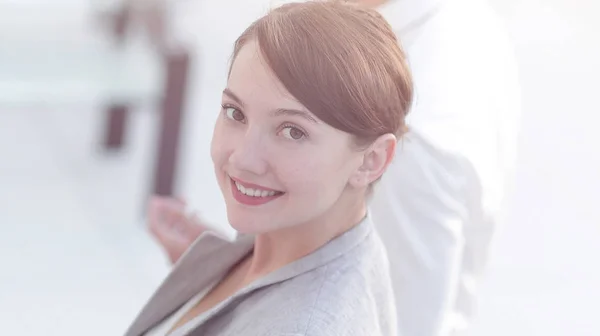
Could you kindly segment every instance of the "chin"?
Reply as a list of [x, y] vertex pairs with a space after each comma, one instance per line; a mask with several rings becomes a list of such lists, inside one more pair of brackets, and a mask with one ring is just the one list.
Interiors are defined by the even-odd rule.
[[240, 233], [247, 234], [259, 234], [269, 230], [264, 226], [265, 221], [260, 219], [255, 216], [249, 216], [241, 213], [237, 211], [228, 211], [228, 221], [231, 227]]

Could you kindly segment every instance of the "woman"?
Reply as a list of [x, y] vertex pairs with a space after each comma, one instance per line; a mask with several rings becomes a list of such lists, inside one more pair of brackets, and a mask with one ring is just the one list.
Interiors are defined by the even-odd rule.
[[184, 255], [129, 329], [128, 335], [395, 335], [396, 321], [386, 255], [367, 214], [366, 200], [372, 184], [380, 178], [393, 158], [397, 141], [404, 131], [404, 120], [412, 99], [412, 85], [403, 54], [389, 25], [377, 12], [338, 2], [310, 2], [285, 5], [274, 10], [250, 26], [236, 42], [227, 84], [223, 91], [221, 115], [215, 126], [211, 153], [217, 178], [226, 203], [229, 223], [243, 235], [232, 243], [205, 232]]

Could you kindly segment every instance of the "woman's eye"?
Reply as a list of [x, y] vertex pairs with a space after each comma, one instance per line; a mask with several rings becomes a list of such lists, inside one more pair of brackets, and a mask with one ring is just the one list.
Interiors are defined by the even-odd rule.
[[232, 107], [224, 107], [226, 116], [230, 119], [233, 120], [241, 122], [244, 121], [245, 117], [243, 113], [237, 109]]
[[305, 135], [305, 133], [299, 129], [295, 127], [288, 126], [282, 129], [282, 135], [287, 138], [293, 140], [298, 140], [302, 139]]

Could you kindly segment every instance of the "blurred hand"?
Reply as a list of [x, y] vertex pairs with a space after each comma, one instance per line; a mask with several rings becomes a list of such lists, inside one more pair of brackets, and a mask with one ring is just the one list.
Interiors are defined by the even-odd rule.
[[166, 252], [171, 262], [175, 263], [200, 234], [206, 230], [206, 227], [202, 225], [197, 217], [186, 214], [186, 202], [177, 198], [169, 197], [153, 196], [150, 200], [147, 212], [147, 224], [150, 231]]

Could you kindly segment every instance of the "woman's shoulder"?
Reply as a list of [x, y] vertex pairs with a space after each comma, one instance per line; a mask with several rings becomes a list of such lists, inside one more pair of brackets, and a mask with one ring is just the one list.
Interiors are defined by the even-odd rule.
[[343, 334], [364, 335], [394, 335], [396, 323], [392, 289], [385, 254], [379, 246], [380, 242], [369, 237], [365, 241], [346, 253], [324, 265], [285, 281], [263, 289], [237, 308], [245, 311], [257, 309], [260, 315], [268, 314], [269, 318], [268, 330], [263, 330], [261, 334], [274, 335], [339, 335]]

